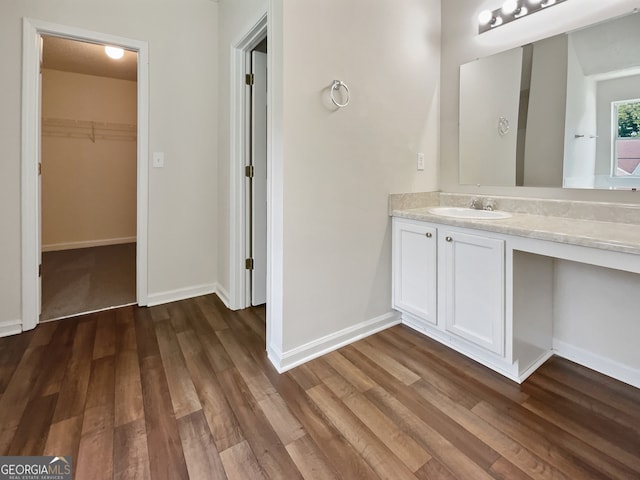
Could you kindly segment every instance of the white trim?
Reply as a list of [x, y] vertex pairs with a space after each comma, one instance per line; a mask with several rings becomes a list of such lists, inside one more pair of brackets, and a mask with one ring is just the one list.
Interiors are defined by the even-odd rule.
[[214, 287], [215, 288], [214, 292], [227, 308], [230, 309], [229, 304], [230, 304], [229, 299], [229, 294], [228, 292], [223, 286], [218, 283], [216, 283]]
[[516, 381], [520, 384], [522, 383], [531, 375], [550, 358], [555, 354], [550, 350], [543, 353], [540, 357], [521, 373], [519, 375]]
[[9, 320], [0, 322], [0, 337], [3, 337], [21, 333], [22, 331], [22, 320]]
[[248, 307], [247, 297], [248, 291], [247, 283], [248, 274], [244, 266], [247, 248], [246, 227], [246, 179], [244, 173], [247, 156], [247, 136], [246, 118], [248, 106], [247, 89], [244, 78], [247, 72], [246, 61], [246, 56], [267, 34], [267, 13], [265, 12], [252, 26], [244, 30], [244, 34], [231, 44], [230, 61], [230, 179], [229, 223], [230, 246], [229, 285], [230, 290], [228, 298], [230, 308], [234, 310]]
[[137, 93], [138, 130], [137, 137], [137, 258], [136, 296], [138, 305], [146, 305], [148, 297], [148, 195], [149, 91], [148, 60], [148, 46], [147, 42], [42, 21], [24, 17], [23, 22], [22, 120], [22, 153], [21, 158], [22, 170], [21, 189], [22, 231], [22, 329], [27, 330], [34, 328], [39, 320], [40, 304], [37, 268], [40, 258], [40, 229], [37, 161], [40, 142], [39, 129], [40, 114], [37, 101], [40, 88], [39, 74], [40, 36], [46, 34], [79, 40], [118, 46], [138, 52]]
[[177, 301], [200, 296], [216, 293], [216, 284], [204, 284], [195, 286], [182, 288], [148, 295], [148, 306], [153, 306]]
[[594, 353], [559, 340], [553, 338], [553, 349], [555, 354], [561, 357], [572, 361], [603, 374], [614, 378], [635, 387], [640, 388], [640, 370]]
[[135, 302], [133, 303], [126, 303], [126, 304], [110, 306], [93, 310], [71, 314], [44, 320], [41, 320], [40, 323], [45, 323], [50, 322], [87, 315], [100, 312], [121, 308], [129, 306], [133, 306], [137, 305]]
[[135, 236], [130, 237], [124, 237], [107, 239], [79, 241], [73, 242], [65, 242], [53, 244], [42, 245], [42, 251], [44, 252], [68, 250], [103, 246], [107, 246], [124, 244], [137, 242]]
[[288, 351], [280, 353], [270, 345], [268, 349], [268, 356], [270, 360], [274, 365], [279, 373], [283, 373], [288, 370], [293, 368], [313, 359], [374, 334], [393, 326], [401, 323], [400, 317], [397, 312], [390, 312], [380, 316], [347, 328], [318, 339]]
[[282, 355], [274, 356], [274, 352], [281, 352], [284, 341], [284, 178], [283, 135], [283, 0], [268, 0], [268, 41], [267, 78], [268, 88], [267, 97], [268, 109], [267, 130], [268, 140], [267, 163], [267, 293], [266, 320], [266, 343], [270, 360], [279, 366]]
[[21, 231], [22, 253], [22, 330], [34, 329], [39, 320], [40, 304], [38, 268], [40, 256], [39, 240], [40, 236], [38, 173], [39, 117], [38, 105], [39, 91], [40, 46], [39, 33], [32, 21], [25, 18], [23, 24], [23, 60], [22, 83], [22, 134], [21, 143], [22, 147], [21, 170], [21, 210], [22, 222]]

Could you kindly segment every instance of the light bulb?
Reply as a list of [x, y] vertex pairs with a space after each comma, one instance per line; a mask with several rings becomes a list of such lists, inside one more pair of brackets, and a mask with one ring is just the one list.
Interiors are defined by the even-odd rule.
[[503, 5], [502, 8], [502, 12], [506, 15], [508, 15], [514, 12], [518, 8], [518, 4], [516, 0], [506, 0]]
[[484, 10], [479, 14], [478, 19], [478, 20], [481, 25], [485, 25], [489, 23], [490, 23], [493, 18], [493, 13], [489, 10]]
[[114, 59], [118, 59], [122, 58], [124, 54], [124, 50], [122, 48], [109, 46], [105, 46], [105, 52], [110, 58]]
[[523, 6], [518, 9], [517, 9], [515, 14], [515, 18], [519, 18], [523, 16], [527, 15], [528, 11], [529, 10], [525, 7]]

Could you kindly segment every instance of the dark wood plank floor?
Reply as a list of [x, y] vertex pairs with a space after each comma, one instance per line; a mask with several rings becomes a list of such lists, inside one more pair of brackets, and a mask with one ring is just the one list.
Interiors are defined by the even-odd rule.
[[280, 376], [265, 357], [265, 309], [257, 308], [232, 313], [213, 295], [148, 309], [128, 307], [40, 325], [34, 331], [0, 340], [0, 455], [72, 455], [75, 479], [368, 479], [640, 479], [640, 391], [562, 359], [553, 358], [520, 387], [464, 357], [404, 327], [397, 326], [308, 363]]

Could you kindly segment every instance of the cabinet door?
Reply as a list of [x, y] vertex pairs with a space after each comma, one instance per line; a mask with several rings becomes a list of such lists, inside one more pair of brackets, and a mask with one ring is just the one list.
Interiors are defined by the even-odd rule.
[[436, 298], [437, 259], [436, 255], [437, 235], [436, 229], [427, 225], [415, 223], [394, 218], [393, 225], [393, 307], [404, 312], [411, 314], [419, 320], [435, 325], [437, 321]]
[[504, 355], [504, 241], [487, 237], [465, 233], [443, 231], [441, 237], [442, 281], [445, 323], [445, 330], [500, 355]]

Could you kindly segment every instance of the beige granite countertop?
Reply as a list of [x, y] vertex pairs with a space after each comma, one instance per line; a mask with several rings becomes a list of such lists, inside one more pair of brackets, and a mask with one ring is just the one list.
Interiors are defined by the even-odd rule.
[[640, 224], [612, 222], [510, 212], [513, 217], [502, 219], [482, 220], [453, 218], [434, 214], [430, 212], [429, 207], [395, 209], [391, 211], [391, 216], [493, 232], [529, 238], [582, 246], [633, 254], [640, 255]]

